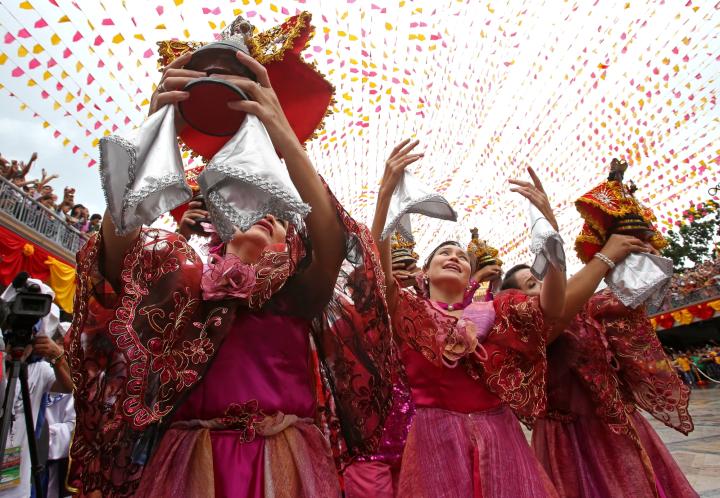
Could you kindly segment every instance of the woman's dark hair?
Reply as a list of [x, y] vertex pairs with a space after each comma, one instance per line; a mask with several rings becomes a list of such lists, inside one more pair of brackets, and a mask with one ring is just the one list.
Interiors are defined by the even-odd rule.
[[459, 242], [450, 240], [443, 242], [437, 246], [435, 248], [430, 254], [426, 260], [423, 266], [423, 270], [427, 270], [432, 260], [437, 252], [443, 247], [451, 245], [463, 249]]
[[517, 289], [521, 289], [518, 280], [517, 282], [516, 274], [521, 270], [527, 269], [529, 270], [531, 266], [524, 264], [519, 264], [512, 267], [504, 276], [500, 290]]

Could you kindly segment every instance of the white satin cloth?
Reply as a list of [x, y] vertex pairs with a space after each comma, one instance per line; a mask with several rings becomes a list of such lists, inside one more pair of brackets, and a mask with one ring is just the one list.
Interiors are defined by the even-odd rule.
[[672, 259], [645, 253], [632, 253], [620, 263], [605, 277], [605, 281], [610, 289], [623, 304], [632, 308], [636, 308], [642, 304], [659, 305], [667, 293], [673, 272]]
[[[303, 203], [284, 166], [275, 151], [266, 129], [256, 116], [248, 114], [238, 131], [209, 162], [197, 179], [213, 224], [224, 242], [233, 238], [236, 229], [244, 231], [269, 213], [300, 226], [310, 210], [309, 205]], [[144, 225], [150, 224], [159, 216], [192, 199], [192, 192], [186, 181], [174, 123], [175, 107], [169, 105], [152, 115], [127, 138], [109, 136], [100, 140], [100, 165], [101, 181], [109, 212], [119, 235], [125, 235]]]
[[532, 274], [541, 281], [545, 276], [550, 264], [561, 271], [565, 271], [566, 267], [566, 257], [562, 239], [560, 235], [553, 227], [550, 223], [534, 205], [529, 202], [529, 218], [531, 229], [531, 252], [535, 255], [535, 259], [530, 269]]
[[457, 214], [446, 199], [441, 195], [433, 191], [412, 175], [409, 171], [405, 170], [392, 195], [385, 226], [381, 235], [381, 240], [386, 240], [392, 233], [396, 231], [409, 242], [414, 242], [412, 231], [410, 215], [412, 213], [449, 221], [457, 221]]

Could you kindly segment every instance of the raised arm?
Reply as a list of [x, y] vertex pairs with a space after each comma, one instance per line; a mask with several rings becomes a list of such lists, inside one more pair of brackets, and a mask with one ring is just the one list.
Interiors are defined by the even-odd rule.
[[[99, 259], [102, 273], [107, 280], [118, 291], [120, 287], [120, 276], [124, 256], [133, 244], [139, 235], [140, 229], [135, 230], [123, 236], [118, 235], [110, 214], [106, 208], [102, 221], [101, 231], [103, 242]], [[157, 89], [152, 96], [150, 106], [150, 115], [166, 105], [174, 105], [188, 98], [189, 94], [180, 90], [190, 81], [206, 74], [195, 71], [183, 70], [182, 66], [189, 61], [191, 54], [189, 53], [178, 58], [168, 65], [164, 71]], [[176, 122], [177, 127], [180, 122]]]
[[33, 164], [37, 159], [38, 155], [37, 156], [37, 152], [33, 152], [30, 159], [27, 163], [22, 166], [20, 173], [23, 177], [28, 173], [31, 168]]
[[390, 312], [392, 314], [397, 303], [398, 288], [393, 274], [390, 237], [381, 241], [381, 235], [386, 222], [392, 195], [406, 167], [421, 158], [424, 154], [409, 154], [419, 144], [417, 140], [413, 141], [406, 139], [393, 148], [390, 155], [385, 164], [385, 168], [379, 189], [374, 218], [372, 224], [371, 231], [379, 250], [387, 287], [387, 299]]
[[[558, 320], [562, 318], [565, 305], [566, 277], [564, 269], [557, 268], [553, 265], [549, 265], [548, 271], [544, 278], [540, 296], [540, 305], [545, 316], [551, 320]], [[516, 187], [509, 189], [526, 197], [543, 215], [551, 224], [556, 231], [558, 231], [558, 225], [546, 194], [539, 178], [532, 168], [528, 166], [528, 172], [532, 179], [532, 183], [518, 180], [509, 180]]]
[[295, 283], [303, 293], [303, 302], [308, 304], [310, 314], [323, 307], [331, 296], [345, 252], [345, 234], [336, 210], [326, 189], [309, 158], [287, 120], [272, 86], [266, 70], [259, 62], [238, 50], [237, 55], [238, 60], [255, 74], [258, 83], [240, 76], [214, 74], [214, 78], [221, 78], [231, 82], [251, 96], [252, 100], [240, 100], [229, 103], [228, 108], [256, 115], [262, 121], [277, 151], [283, 158], [290, 177], [302, 200], [311, 206], [311, 211], [305, 220], [313, 252], [312, 264], [298, 278]]
[[[566, 324], [579, 312], [595, 292], [601, 281], [611, 269], [609, 265], [598, 258], [592, 258], [584, 267], [569, 279], [567, 285], [565, 309], [563, 313], [562, 321]], [[647, 252], [651, 250], [639, 239], [629, 236], [613, 234], [599, 252], [615, 264], [622, 262], [630, 253], [639, 252]]]

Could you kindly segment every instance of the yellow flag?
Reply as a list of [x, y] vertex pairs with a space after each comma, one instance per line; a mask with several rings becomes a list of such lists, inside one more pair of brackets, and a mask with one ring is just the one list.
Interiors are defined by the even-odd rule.
[[70, 20], [67, 15], [63, 16], [57, 21], [60, 23], [70, 22]]
[[19, 57], [25, 57], [29, 52], [25, 47], [24, 45], [20, 45], [20, 46], [17, 53]]
[[26, 1], [24, 1], [19, 4], [19, 6], [20, 8], [28, 10], [32, 10], [33, 8], [33, 7], [30, 2]]
[[95, 138], [92, 143], [92, 147], [97, 147], [99, 144], [99, 139], [97, 138]]
[[0, 65], [2, 65], [7, 61], [8, 57], [5, 53], [0, 53]]
[[145, 41], [145, 39], [143, 35], [141, 34], [135, 34], [134, 37], [139, 40], [144, 41]]
[[79, 60], [76, 64], [76, 72], [80, 72], [80, 70], [84, 67], [82, 63]]
[[51, 72], [46, 70], [43, 74], [43, 80], [45, 80], [45, 81], [52, 77], [52, 74], [50, 73]]
[[75, 98], [73, 94], [72, 96], [72, 93], [68, 92], [65, 98], [65, 102], [68, 103], [72, 101]]
[[33, 53], [38, 54], [44, 51], [44, 49], [41, 44], [36, 44], [33, 48]]
[[119, 33], [112, 38], [112, 42], [116, 44], [121, 43], [123, 40], [124, 42], [124, 37], [120, 34]]
[[54, 101], [53, 105], [53, 109], [56, 110], [58, 110], [61, 106], [60, 102]]
[[61, 74], [61, 79], [64, 79], [68, 77], [70, 75], [65, 71], [63, 70]]
[[184, 0], [174, 0], [175, 5], [178, 6], [182, 4]]
[[58, 44], [61, 40], [59, 36], [57, 34], [53, 34], [51, 38], [51, 43], [53, 46]]
[[34, 79], [29, 79], [27, 83], [27, 86], [30, 87], [36, 86], [37, 84]]
[[46, 121], [45, 120], [42, 124], [43, 128], [48, 128], [50, 125], [50, 123]]

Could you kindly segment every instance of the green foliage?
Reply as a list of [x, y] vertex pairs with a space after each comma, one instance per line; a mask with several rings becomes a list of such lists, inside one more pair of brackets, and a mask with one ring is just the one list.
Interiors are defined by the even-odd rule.
[[669, 231], [666, 239], [669, 244], [662, 252], [663, 255], [672, 259], [675, 271], [680, 271], [701, 263], [716, 256], [718, 239], [720, 238], [720, 205], [712, 200], [691, 207], [683, 213], [685, 219], [676, 221], [677, 229]]

